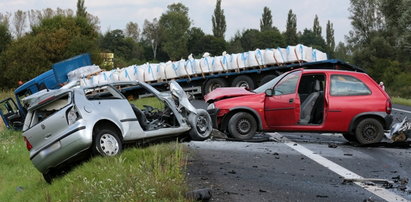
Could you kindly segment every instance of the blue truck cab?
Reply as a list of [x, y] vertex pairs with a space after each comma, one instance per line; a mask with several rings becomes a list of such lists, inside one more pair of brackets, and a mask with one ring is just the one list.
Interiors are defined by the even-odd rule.
[[52, 69], [45, 72], [18, 87], [14, 92], [15, 97], [15, 101], [11, 98], [7, 98], [0, 101], [0, 115], [6, 127], [10, 129], [20, 130], [22, 128], [25, 116], [26, 116], [26, 108], [22, 105], [21, 101], [23, 98], [38, 92], [44, 89], [57, 89], [64, 85], [68, 80], [67, 74], [71, 71], [84, 66], [92, 65], [91, 60], [90, 54], [85, 53], [54, 64], [52, 65]]

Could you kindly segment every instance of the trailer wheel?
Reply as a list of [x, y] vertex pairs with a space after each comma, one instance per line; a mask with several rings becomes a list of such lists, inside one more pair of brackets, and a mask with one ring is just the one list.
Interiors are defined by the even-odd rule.
[[244, 87], [250, 90], [254, 89], [254, 82], [251, 77], [245, 75], [241, 75], [233, 79], [232, 83], [231, 84], [232, 87]]
[[227, 86], [227, 82], [224, 79], [220, 78], [215, 78], [208, 80], [203, 86], [202, 93], [203, 91], [203, 95], [205, 95], [209, 93], [215, 89], [218, 88], [222, 87], [226, 87]]
[[266, 83], [277, 77], [276, 75], [267, 75], [265, 76], [261, 79], [261, 80], [259, 84], [259, 86], [261, 86]]

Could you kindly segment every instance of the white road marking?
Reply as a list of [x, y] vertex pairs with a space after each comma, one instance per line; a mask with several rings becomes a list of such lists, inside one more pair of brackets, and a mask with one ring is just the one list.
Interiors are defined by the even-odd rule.
[[404, 110], [395, 108], [393, 108], [393, 110], [402, 112], [407, 113], [411, 113], [411, 111]]
[[[363, 179], [363, 177], [337, 164], [314, 152], [299, 144], [294, 142], [283, 136], [278, 133], [268, 133], [272, 136], [277, 139], [285, 140], [284, 144], [295, 150], [314, 161], [327, 168], [333, 172], [345, 178], [356, 179]], [[360, 182], [354, 182], [354, 183], [372, 193], [387, 201], [408, 201], [401, 196], [384, 188], [376, 186], [367, 186]]]

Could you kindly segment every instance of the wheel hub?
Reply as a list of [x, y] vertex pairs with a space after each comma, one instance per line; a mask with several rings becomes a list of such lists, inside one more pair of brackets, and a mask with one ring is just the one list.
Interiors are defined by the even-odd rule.
[[377, 130], [374, 125], [369, 124], [368, 126], [367, 124], [365, 128], [364, 126], [363, 135], [365, 139], [370, 141], [375, 139], [377, 135]]
[[251, 130], [251, 126], [250, 122], [246, 119], [242, 119], [238, 122], [237, 127], [238, 131], [242, 134], [246, 134], [247, 133]]
[[201, 133], [205, 133], [207, 130], [207, 121], [206, 117], [202, 116], [198, 116], [196, 126], [199, 132]]
[[101, 148], [104, 153], [109, 156], [112, 156], [117, 154], [119, 150], [119, 144], [116, 138], [110, 134], [105, 134], [101, 136], [100, 142]]

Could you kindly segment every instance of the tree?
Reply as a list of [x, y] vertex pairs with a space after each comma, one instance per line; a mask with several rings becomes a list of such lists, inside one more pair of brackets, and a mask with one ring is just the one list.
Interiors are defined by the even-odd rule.
[[88, 14], [86, 10], [86, 7], [84, 6], [85, 0], [78, 0], [77, 3], [77, 7], [76, 16], [81, 17], [87, 17], [87, 13]]
[[100, 47], [103, 51], [115, 53], [117, 61], [115, 61], [117, 66], [123, 66], [127, 64], [127, 61], [130, 61], [134, 59], [141, 59], [143, 54], [141, 48], [138, 43], [131, 38], [127, 38], [122, 30], [118, 29], [115, 30], [106, 32], [102, 37], [100, 41]]
[[161, 34], [162, 44], [162, 48], [167, 54], [171, 60], [179, 60], [180, 58], [187, 57], [188, 53], [187, 49], [188, 33], [189, 28], [191, 23], [188, 14], [188, 8], [181, 3], [173, 4], [168, 6], [167, 12], [162, 14], [159, 22], [162, 35]]
[[285, 40], [288, 45], [296, 44], [298, 42], [297, 31], [297, 18], [295, 14], [294, 15], [291, 9], [290, 9], [288, 14], [287, 21], [286, 30], [284, 34], [285, 36]]
[[12, 41], [12, 36], [9, 30], [7, 25], [3, 23], [0, 23], [0, 55], [3, 52]]
[[160, 42], [160, 37], [161, 35], [160, 30], [160, 26], [158, 21], [155, 17], [152, 22], [150, 22], [147, 20], [144, 21], [143, 36], [144, 40], [148, 41], [149, 45], [150, 44], [153, 54], [153, 59], [156, 60], [157, 56], [157, 49]]
[[319, 20], [317, 15], [315, 15], [313, 26], [313, 31], [316, 36], [321, 36], [322, 32], [322, 27], [320, 25]]
[[264, 7], [262, 17], [260, 21], [260, 31], [264, 31], [273, 29], [272, 20], [271, 10], [267, 7]]
[[302, 34], [299, 39], [299, 41], [303, 44], [307, 46], [310, 46], [314, 48], [318, 49], [322, 51], [326, 51], [326, 43], [324, 39], [320, 36], [319, 36], [311, 30], [305, 28]]
[[23, 34], [26, 26], [26, 23], [27, 13], [23, 11], [19, 10], [14, 13], [13, 23], [15, 31], [16, 38], [20, 38]]
[[333, 23], [332, 23], [328, 20], [326, 28], [326, 45], [328, 54], [332, 57], [335, 49], [335, 43], [334, 34]]
[[127, 23], [125, 31], [125, 36], [131, 38], [136, 42], [138, 42], [140, 33], [140, 30], [137, 23], [132, 22], [128, 22], [130, 23]]
[[[3, 87], [15, 87], [18, 80], [27, 81], [36, 76], [50, 69], [51, 64], [74, 56], [86, 52], [93, 53], [97, 53], [97, 39], [98, 33], [94, 28], [85, 18], [73, 17], [67, 17], [59, 15], [51, 18], [44, 19], [37, 25], [33, 27], [31, 32], [12, 42], [7, 49], [2, 52], [0, 63], [4, 72], [1, 76], [12, 82], [5, 83]], [[0, 78], [0, 83], [4, 80]]]
[[214, 14], [212, 17], [213, 33], [215, 37], [225, 38], [224, 37], [226, 29], [226, 23], [225, 19], [224, 10], [221, 9], [221, 0], [217, 0], [216, 2], [216, 6], [214, 10]]
[[206, 53], [206, 49], [204, 46], [204, 37], [206, 36], [202, 29], [198, 27], [192, 27], [189, 32], [188, 43], [189, 44], [188, 48], [188, 52], [193, 54], [195, 56], [201, 56], [205, 51]]

